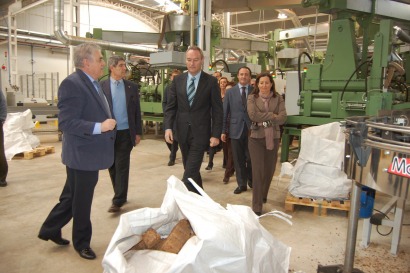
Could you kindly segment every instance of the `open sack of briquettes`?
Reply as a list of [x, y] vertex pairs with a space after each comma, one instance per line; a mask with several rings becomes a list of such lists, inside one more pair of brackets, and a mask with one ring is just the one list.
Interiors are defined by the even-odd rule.
[[188, 191], [183, 183], [173, 175], [168, 180], [167, 190], [160, 208], [143, 208], [123, 214], [107, 249], [102, 262], [105, 273], [204, 273], [226, 273], [230, 272], [253, 273], [288, 273], [290, 248], [273, 237], [259, 222], [258, 218], [248, 206], [236, 205], [228, 205], [226, 209], [211, 199], [204, 191], [200, 191], [202, 196]]

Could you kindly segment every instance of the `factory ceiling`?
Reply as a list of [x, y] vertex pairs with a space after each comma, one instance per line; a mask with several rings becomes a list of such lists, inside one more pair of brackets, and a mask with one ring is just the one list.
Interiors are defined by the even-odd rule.
[[[267, 40], [269, 36], [269, 32], [279, 29], [289, 29], [325, 23], [331, 21], [331, 15], [319, 12], [315, 7], [302, 8], [302, 0], [214, 0], [212, 3], [212, 13], [214, 18], [220, 21], [223, 26], [223, 36], [228, 36], [232, 38], [242, 38], [256, 40]], [[143, 13], [157, 21], [160, 27], [162, 18], [167, 14], [165, 0], [86, 0], [79, 0], [80, 2], [89, 3], [101, 3], [108, 7], [112, 7], [120, 5], [132, 7], [136, 11]], [[16, 2], [21, 1], [23, 8], [36, 5], [36, 3], [47, 2], [43, 0], [2, 0], [0, 6], [0, 13], [4, 16], [8, 5]], [[314, 35], [314, 33], [308, 38], [312, 48], [326, 45], [327, 41], [327, 33], [323, 33], [319, 35]], [[393, 4], [396, 2], [410, 5], [410, 0], [391, 1], [387, 0], [378, 0]], [[405, 31], [410, 32], [409, 20], [404, 24], [400, 25]], [[301, 46], [306, 46], [306, 41], [300, 41]], [[284, 14], [287, 18], [278, 18], [280, 14]], [[358, 0], [364, 4], [370, 1]], [[230, 20], [225, 20], [229, 16]]]

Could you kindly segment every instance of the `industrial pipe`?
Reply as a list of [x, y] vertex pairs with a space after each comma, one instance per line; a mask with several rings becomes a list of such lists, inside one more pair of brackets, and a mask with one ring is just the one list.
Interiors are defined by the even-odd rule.
[[400, 27], [396, 26], [392, 27], [395, 29], [395, 35], [402, 41], [406, 43], [410, 43], [410, 35], [404, 32]]
[[131, 45], [100, 40], [67, 35], [63, 30], [64, 22], [64, 0], [54, 0], [54, 33], [57, 39], [66, 45], [78, 45], [87, 42], [92, 42], [102, 47], [103, 49], [115, 51], [122, 51], [126, 52], [133, 53], [145, 56], [149, 56], [150, 53], [155, 53], [159, 51], [158, 49], [147, 47], [135, 45]]

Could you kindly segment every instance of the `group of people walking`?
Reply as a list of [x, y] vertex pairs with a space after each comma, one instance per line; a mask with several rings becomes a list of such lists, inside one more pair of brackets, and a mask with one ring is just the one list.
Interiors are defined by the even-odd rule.
[[[286, 121], [286, 111], [283, 98], [276, 92], [274, 81], [269, 72], [258, 74], [254, 86], [251, 85], [251, 69], [245, 66], [240, 68], [237, 73], [238, 83], [231, 88], [226, 89], [227, 79], [218, 74], [213, 77], [202, 71], [204, 58], [201, 48], [193, 46], [187, 50], [187, 72], [175, 77], [168, 90], [167, 99], [167, 104], [164, 108], [165, 139], [168, 144], [172, 144], [174, 139], [178, 139], [185, 171], [182, 180], [190, 191], [197, 192], [187, 178], [191, 178], [202, 188], [202, 178], [200, 172], [204, 152], [209, 149], [210, 161], [206, 169], [210, 171], [213, 167], [213, 157], [218, 146], [222, 143], [224, 154], [224, 164], [226, 168], [223, 182], [227, 183], [234, 172], [238, 185], [233, 194], [239, 194], [253, 187], [252, 208], [256, 214], [261, 215], [263, 203], [267, 203], [267, 196], [276, 165], [280, 138], [280, 126]], [[192, 98], [190, 90], [192, 86], [196, 93]], [[233, 169], [227, 166], [233, 162]]]
[[[247, 67], [240, 68], [238, 72], [238, 84], [229, 89], [225, 87], [229, 81], [223, 77], [219, 79], [202, 71], [204, 64], [204, 54], [198, 46], [190, 46], [186, 53], [186, 62], [187, 72], [174, 71], [172, 81], [166, 90], [164, 109], [164, 120], [165, 140], [169, 145], [171, 153], [168, 166], [174, 165], [176, 152], [180, 148], [184, 170], [182, 179], [188, 190], [199, 194], [197, 186], [203, 188], [200, 170], [205, 151], [219, 146], [221, 142], [225, 157], [224, 161], [226, 169], [223, 182], [227, 183], [235, 171], [238, 186], [233, 193], [238, 194], [247, 190], [248, 186], [253, 188], [252, 208], [256, 214], [261, 215], [275, 169], [280, 135], [279, 126], [286, 120], [286, 112], [283, 99], [275, 91], [275, 86], [270, 73], [261, 73], [256, 79], [255, 88], [251, 86], [251, 70]], [[115, 193], [108, 212], [118, 212], [127, 201], [128, 183], [131, 150], [140, 142], [142, 130], [138, 85], [124, 79], [126, 70], [124, 58], [113, 55], [108, 61], [110, 77], [102, 83], [98, 82], [103, 73], [105, 65], [100, 46], [92, 43], [84, 43], [75, 48], [73, 57], [76, 71], [63, 80], [58, 90], [59, 126], [63, 133], [62, 152], [62, 162], [66, 166], [67, 178], [58, 202], [51, 211], [41, 227], [38, 236], [42, 240], [50, 240], [58, 245], [67, 245], [71, 242], [62, 237], [62, 228], [73, 218], [73, 229], [72, 236], [74, 247], [81, 257], [87, 259], [95, 259], [96, 255], [90, 246], [92, 231], [90, 215], [94, 189], [98, 181], [99, 170], [108, 169]], [[190, 179], [194, 181], [196, 185], [191, 184]]]

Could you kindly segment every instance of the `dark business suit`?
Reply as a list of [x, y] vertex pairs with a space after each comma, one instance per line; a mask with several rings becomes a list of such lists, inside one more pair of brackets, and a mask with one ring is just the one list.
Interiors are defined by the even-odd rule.
[[[248, 106], [242, 104], [241, 91], [238, 84], [227, 90], [224, 99], [223, 108], [224, 112], [223, 125], [223, 132], [226, 132], [227, 128], [229, 129], [229, 136], [231, 139], [231, 146], [238, 187], [247, 187], [247, 181], [252, 179], [252, 174], [251, 163], [248, 148], [248, 132], [251, 123], [246, 108]], [[251, 93], [252, 89], [248, 84], [247, 91], [248, 96]], [[229, 124], [225, 124], [227, 120], [229, 120]], [[227, 118], [229, 115], [230, 119]]]
[[[178, 142], [176, 136], [175, 124], [174, 123], [173, 132], [174, 140], [172, 144], [171, 144], [167, 142], [166, 143], [170, 152], [169, 160], [171, 161], [175, 161], [177, 152], [178, 150]], [[169, 99], [169, 94], [170, 84], [168, 84], [165, 89], [163, 95], [163, 103], [162, 101], [163, 114], [165, 111], [165, 109]]]
[[3, 125], [7, 117], [7, 106], [6, 99], [1, 89], [0, 90], [0, 182], [2, 186], [6, 186], [7, 184], [6, 180], [8, 172], [8, 165], [5, 154], [4, 143], [4, 136]]
[[112, 165], [114, 158], [114, 151], [115, 131], [109, 131], [99, 134], [93, 134], [95, 123], [101, 123], [110, 117], [92, 82], [82, 70], [78, 69], [73, 73], [63, 80], [58, 90], [59, 128], [63, 133], [62, 150], [62, 163], [66, 165], [67, 179], [58, 204], [53, 208], [40, 229], [39, 236], [46, 238], [61, 237], [61, 230], [73, 217], [73, 228], [72, 235], [74, 248], [78, 251], [90, 247], [92, 228], [90, 217], [91, 206], [95, 187], [97, 183], [99, 170], [108, 168]]
[[192, 178], [198, 185], [202, 187], [202, 179], [200, 173], [200, 169], [204, 154], [209, 145], [211, 137], [220, 138], [222, 127], [223, 110], [219, 87], [216, 78], [201, 71], [199, 80], [192, 106], [189, 105], [187, 93], [187, 83], [188, 73], [184, 73], [175, 77], [171, 85], [168, 102], [165, 111], [164, 121], [165, 125], [165, 129], [172, 129], [175, 120], [176, 122], [176, 132], [182, 155], [184, 168], [183, 181], [189, 190], [196, 192], [196, 191], [189, 182], [187, 178]]
[[[129, 130], [117, 130], [114, 151], [114, 164], [108, 169], [115, 193], [112, 202], [116, 206], [120, 207], [127, 201], [130, 161], [130, 154], [134, 146], [136, 146], [136, 135], [142, 135], [142, 129], [141, 112], [139, 96], [139, 88], [137, 84], [127, 80], [123, 80], [125, 93], [126, 105], [125, 105], [127, 112]], [[111, 112], [114, 113], [113, 106], [110, 78], [100, 83], [110, 106]]]

